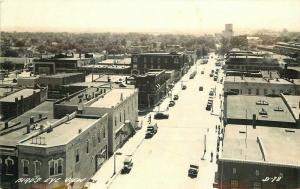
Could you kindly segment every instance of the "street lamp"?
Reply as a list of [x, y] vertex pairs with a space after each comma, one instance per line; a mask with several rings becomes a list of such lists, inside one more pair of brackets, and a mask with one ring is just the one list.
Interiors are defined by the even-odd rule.
[[120, 152], [115, 152], [114, 157], [114, 171], [113, 175], [117, 174], [116, 173], [116, 155], [122, 155], [122, 153]]

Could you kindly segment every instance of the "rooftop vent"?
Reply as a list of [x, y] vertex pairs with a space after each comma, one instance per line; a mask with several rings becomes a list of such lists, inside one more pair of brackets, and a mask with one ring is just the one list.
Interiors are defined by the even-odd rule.
[[285, 111], [280, 107], [279, 106], [275, 108], [274, 107], [274, 111], [283, 111], [281, 112]]
[[266, 101], [264, 100], [260, 100], [256, 102], [256, 105], [268, 105], [270, 104]]
[[82, 131], [81, 127], [79, 130], [78, 128], [78, 133], [79, 135]]
[[268, 115], [267, 111], [263, 108], [259, 111], [260, 116], [261, 115]]

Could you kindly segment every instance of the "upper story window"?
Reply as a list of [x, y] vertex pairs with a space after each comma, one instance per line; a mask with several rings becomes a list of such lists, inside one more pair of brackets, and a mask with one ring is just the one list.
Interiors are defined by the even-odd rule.
[[101, 132], [99, 131], [97, 135], [97, 138], [99, 144], [101, 141]]
[[87, 140], [86, 143], [86, 153], [89, 153], [89, 140]]
[[233, 168], [232, 172], [234, 173], [232, 174], [236, 174], [236, 168]]
[[3, 166], [2, 163], [2, 159], [0, 157], [0, 176], [2, 174], [2, 170]]
[[63, 159], [61, 158], [57, 160], [57, 175], [63, 174]]
[[80, 158], [80, 154], [79, 156], [80, 152], [79, 154], [79, 149], [76, 149], [75, 152], [75, 159], [76, 163], [79, 162]]
[[55, 174], [55, 164], [54, 160], [52, 160], [48, 162], [49, 166], [49, 176], [54, 176]]
[[256, 176], [259, 176], [260, 174], [259, 170], [256, 170], [255, 173]]
[[36, 176], [40, 176], [41, 164], [41, 162], [39, 161], [34, 161], [34, 171], [35, 169], [34, 174]]
[[248, 89], [248, 94], [250, 95], [252, 92], [251, 88]]
[[9, 157], [5, 159], [6, 170], [6, 174], [9, 175], [13, 175], [14, 173], [13, 166], [14, 168], [14, 163], [13, 159], [8, 156]]
[[49, 176], [55, 176], [63, 174], [63, 158], [58, 158], [60, 159], [54, 160], [53, 159], [48, 162], [49, 166]]
[[24, 159], [22, 161], [21, 159], [22, 169], [22, 174], [24, 175], [28, 175], [29, 173], [29, 161]]
[[132, 61], [134, 62], [132, 63], [136, 63], [137, 62], [137, 58], [138, 57], [134, 56]]

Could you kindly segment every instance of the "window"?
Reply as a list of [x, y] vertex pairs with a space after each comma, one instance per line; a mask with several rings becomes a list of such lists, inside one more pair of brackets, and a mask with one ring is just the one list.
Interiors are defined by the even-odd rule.
[[232, 173], [235, 174], [236, 174], [236, 168], [233, 168], [233, 169]]
[[251, 90], [249, 87], [248, 92], [249, 96], [250, 95], [252, 91]]
[[89, 140], [87, 140], [86, 143], [86, 153], [89, 153]]
[[22, 174], [24, 175], [28, 175], [29, 173], [29, 161], [27, 160], [21, 160], [22, 166], [22, 172], [23, 170]]
[[98, 143], [102, 142], [101, 141], [101, 132], [99, 131], [97, 135]]
[[39, 161], [34, 161], [34, 171], [35, 169], [34, 175], [36, 176], [40, 176], [41, 162]]
[[122, 121], [122, 116], [120, 111], [120, 116], [119, 119], [121, 123]]
[[124, 123], [126, 119], [125, 109], [124, 112]]
[[231, 189], [237, 189], [239, 185], [238, 180], [231, 180]]
[[117, 124], [117, 116], [115, 116], [115, 121], [114, 119], [115, 123], [116, 124], [114, 124], [116, 128]]
[[49, 161], [49, 176], [54, 176], [55, 174], [55, 168], [54, 165], [55, 167], [54, 163], [55, 165], [54, 160], [50, 160], [52, 161]]
[[254, 182], [253, 185], [253, 189], [261, 189], [261, 183], [259, 182]]
[[267, 89], [264, 89], [264, 95], [267, 95], [268, 91]]
[[3, 167], [2, 163], [2, 159], [0, 157], [0, 176], [2, 173], [2, 167]]
[[79, 162], [80, 159], [79, 154], [79, 149], [76, 149], [75, 154], [76, 163]]
[[255, 173], [256, 176], [259, 176], [260, 172], [259, 174], [259, 170], [256, 170]]
[[257, 87], [256, 91], [256, 95], [259, 95], [259, 89]]
[[106, 136], [106, 131], [104, 127], [102, 134], [103, 132], [103, 138], [107, 137]]
[[96, 145], [96, 137], [93, 135], [92, 137], [93, 147], [97, 146]]
[[275, 94], [275, 89], [272, 89], [272, 94]]
[[63, 159], [58, 159], [57, 162], [57, 174], [59, 175], [63, 173]]
[[14, 172], [13, 167], [14, 163], [13, 158], [12, 160], [9, 156], [7, 157], [9, 158], [5, 159], [5, 163], [7, 168], [6, 169], [6, 174], [8, 175], [12, 175]]

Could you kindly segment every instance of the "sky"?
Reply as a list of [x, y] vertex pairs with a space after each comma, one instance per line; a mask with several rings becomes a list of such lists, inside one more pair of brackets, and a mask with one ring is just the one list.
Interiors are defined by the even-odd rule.
[[200, 34], [220, 32], [223, 30], [226, 23], [233, 23], [233, 29], [236, 33], [261, 29], [267, 29], [280, 31], [285, 28], [289, 31], [300, 31], [300, 0], [2, 0], [1, 9], [1, 25], [2, 31], [47, 31], [54, 32], [58, 31], [71, 32], [156, 32]]

